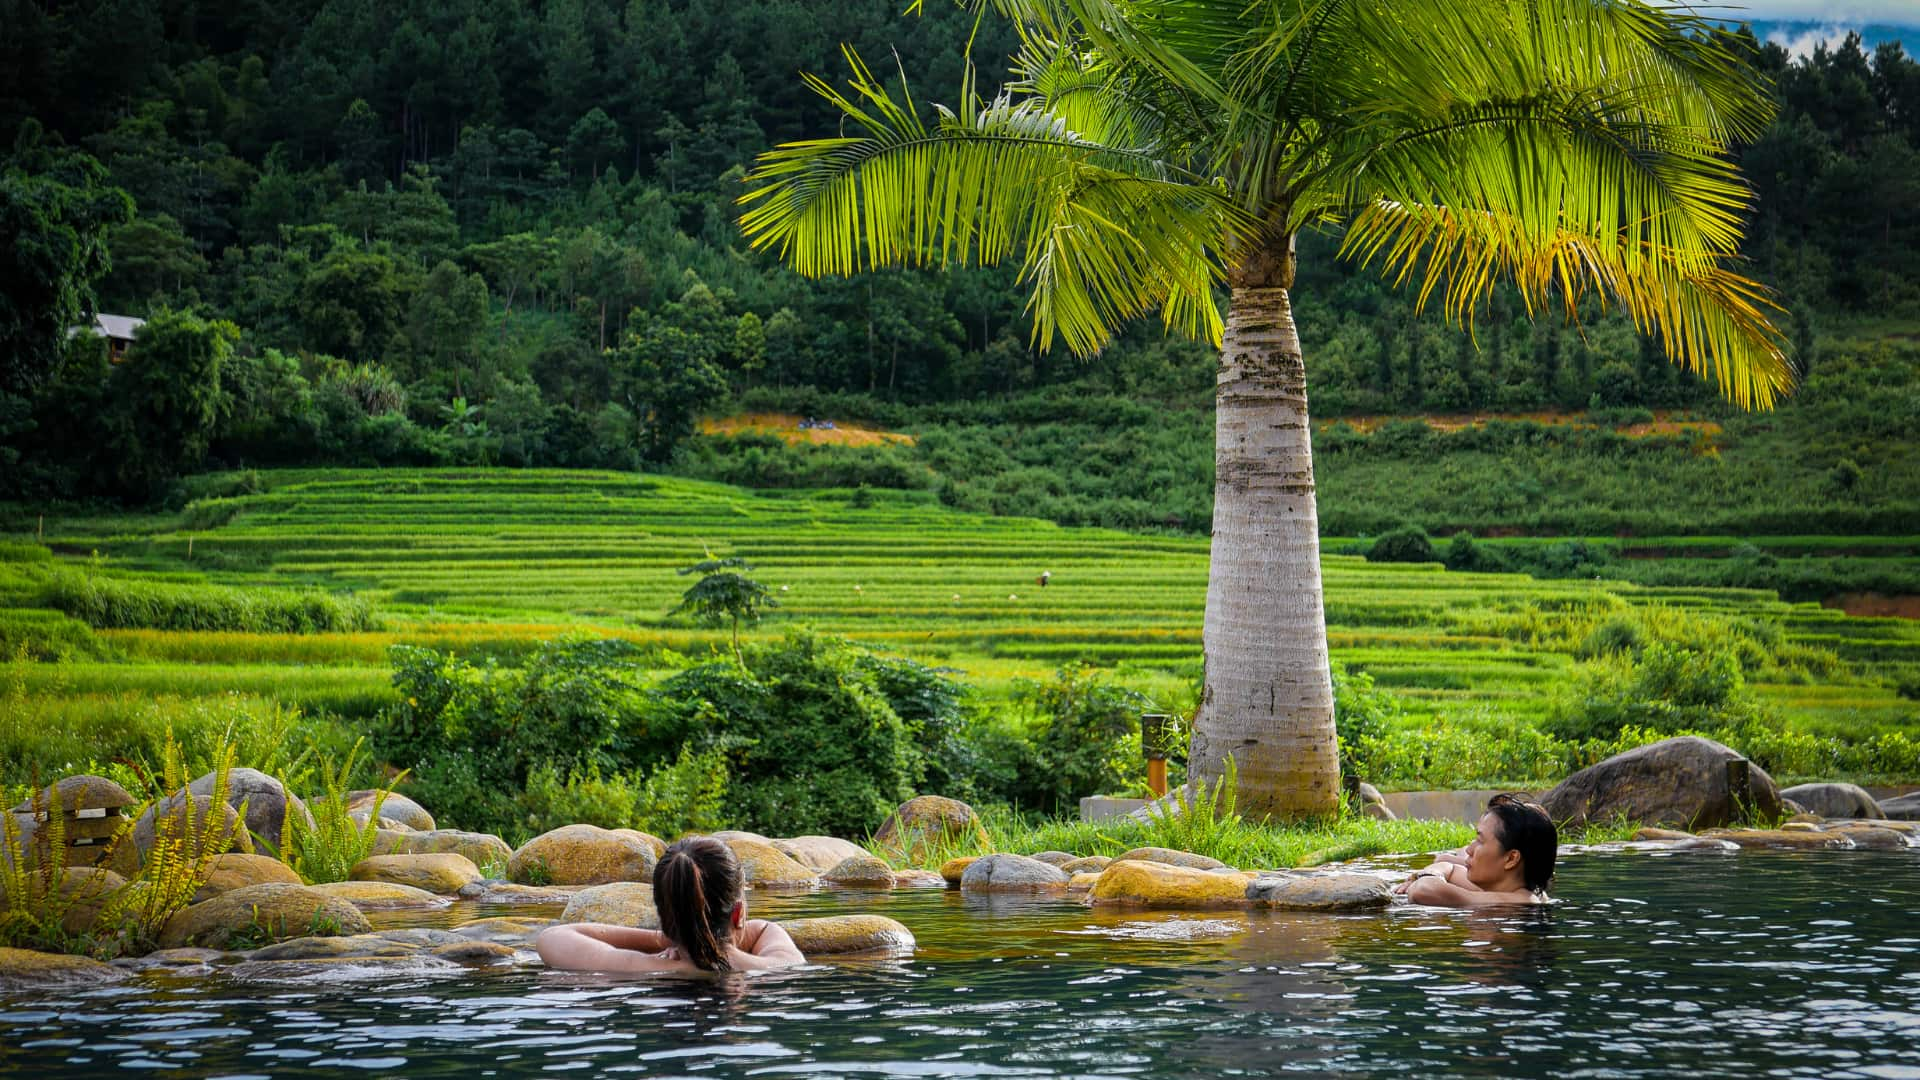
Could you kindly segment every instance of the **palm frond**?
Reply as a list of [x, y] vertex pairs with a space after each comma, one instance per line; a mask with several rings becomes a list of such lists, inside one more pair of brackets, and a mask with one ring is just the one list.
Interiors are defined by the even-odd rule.
[[839, 109], [852, 134], [785, 145], [762, 155], [749, 181], [760, 185], [743, 197], [742, 226], [755, 248], [771, 251], [804, 275], [845, 274], [892, 265], [1020, 261], [1022, 281], [1031, 285], [1035, 336], [1044, 346], [1057, 331], [1077, 353], [1095, 352], [1128, 318], [1157, 309], [1170, 328], [1216, 341], [1221, 324], [1210, 291], [1236, 219], [1222, 193], [1146, 148], [1118, 141], [1141, 131], [1140, 110], [1117, 86], [1096, 94], [1072, 86], [1078, 132], [1037, 98], [1005, 94], [986, 102], [965, 85], [959, 111], [940, 108], [933, 124], [923, 119], [904, 92], [897, 97], [849, 50], [851, 94], [844, 94], [815, 77], [808, 82]]
[[1727, 267], [1725, 258], [1694, 249], [1641, 249], [1630, 263], [1617, 236], [1568, 225], [1541, 241], [1530, 224], [1512, 215], [1381, 201], [1361, 209], [1348, 229], [1342, 253], [1368, 264], [1376, 260], [1398, 283], [1416, 282], [1418, 304], [1424, 305], [1439, 291], [1448, 316], [1463, 323], [1499, 279], [1512, 280], [1532, 312], [1558, 299], [1572, 318], [1589, 290], [1605, 305], [1621, 307], [1644, 333], [1659, 333], [1671, 359], [1715, 383], [1723, 396], [1744, 408], [1770, 408], [1794, 383], [1782, 336], [1768, 318], [1781, 308], [1769, 290]]

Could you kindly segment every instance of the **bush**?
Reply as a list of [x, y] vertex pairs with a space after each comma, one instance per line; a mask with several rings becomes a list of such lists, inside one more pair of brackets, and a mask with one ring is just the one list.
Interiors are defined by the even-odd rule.
[[83, 623], [54, 611], [39, 609], [16, 609], [0, 608], [0, 657], [21, 658], [39, 661], [72, 660], [77, 659], [100, 660], [113, 658], [113, 650], [95, 636], [90, 628]]
[[1010, 715], [1002, 719], [982, 718], [971, 735], [979, 756], [980, 773], [976, 783], [983, 795], [1031, 811], [1058, 815], [1077, 809], [1078, 799], [1092, 794], [1132, 794], [1145, 784], [1139, 716], [1150, 704], [1141, 693], [1110, 683], [1106, 675], [1087, 666], [1062, 668], [1050, 682], [1019, 682]]
[[602, 773], [598, 765], [564, 774], [552, 764], [538, 765], [530, 775], [523, 798], [526, 830], [534, 835], [569, 824], [586, 823], [610, 829], [629, 828], [669, 838], [689, 832], [711, 832], [725, 826], [724, 810], [728, 783], [728, 770], [722, 746], [695, 752], [691, 745], [683, 745], [676, 759], [661, 763], [643, 776], [637, 772]]
[[1657, 641], [1649, 644], [1637, 656], [1621, 654], [1589, 662], [1573, 689], [1555, 699], [1541, 730], [1564, 741], [1612, 740], [1628, 727], [1669, 735], [1685, 730], [1706, 731], [1743, 724], [1759, 716], [1759, 707], [1745, 687], [1738, 660], [1730, 653], [1697, 651]]
[[1416, 525], [1404, 525], [1378, 537], [1366, 553], [1367, 560], [1371, 562], [1422, 563], [1443, 561], [1435, 552], [1431, 539], [1424, 529]]

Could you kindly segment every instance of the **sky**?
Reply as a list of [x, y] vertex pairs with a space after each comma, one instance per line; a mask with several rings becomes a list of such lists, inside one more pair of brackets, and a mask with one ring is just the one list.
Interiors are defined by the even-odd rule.
[[1734, 0], [1724, 5], [1699, 4], [1696, 8], [1699, 14], [1739, 21], [1784, 20], [1860, 25], [1875, 23], [1920, 27], [1920, 0]]

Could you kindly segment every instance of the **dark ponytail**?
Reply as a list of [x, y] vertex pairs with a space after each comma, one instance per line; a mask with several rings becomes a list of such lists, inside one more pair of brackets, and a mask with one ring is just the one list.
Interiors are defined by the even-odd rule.
[[728, 970], [727, 950], [731, 940], [731, 914], [742, 890], [738, 863], [729, 847], [709, 837], [690, 837], [672, 844], [657, 865], [653, 877], [654, 900], [659, 914], [662, 933], [683, 950], [691, 963], [703, 970]]

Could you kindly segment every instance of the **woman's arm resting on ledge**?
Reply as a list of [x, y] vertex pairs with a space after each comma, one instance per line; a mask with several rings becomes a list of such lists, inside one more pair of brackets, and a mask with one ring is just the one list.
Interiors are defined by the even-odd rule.
[[600, 971], [652, 971], [677, 966], [675, 962], [652, 954], [667, 948], [669, 943], [659, 931], [623, 927], [604, 924], [575, 924], [552, 927], [542, 932], [536, 940], [535, 948], [549, 968]]

